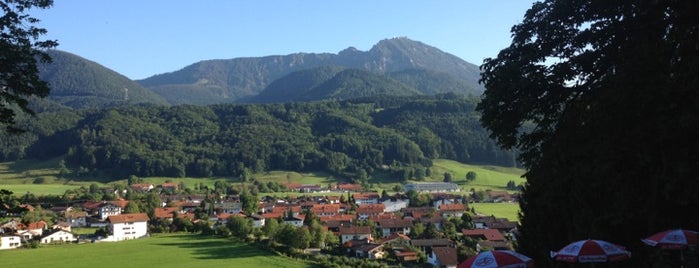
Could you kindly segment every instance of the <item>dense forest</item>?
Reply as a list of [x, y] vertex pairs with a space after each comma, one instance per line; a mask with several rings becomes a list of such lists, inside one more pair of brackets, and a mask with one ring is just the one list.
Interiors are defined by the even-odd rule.
[[270, 170], [325, 171], [344, 178], [363, 179], [378, 171], [391, 172], [405, 180], [431, 166], [431, 159], [444, 158], [465, 162], [493, 164], [511, 166], [516, 165], [514, 152], [501, 150], [488, 138], [488, 134], [479, 124], [479, 116], [474, 110], [479, 98], [452, 94], [404, 97], [390, 96], [369, 97], [345, 101], [273, 104], [224, 104], [208, 106], [195, 106], [185, 105], [170, 107], [147, 105], [123, 107], [99, 110], [72, 110], [54, 106], [38, 107], [37, 119], [21, 120], [21, 126], [29, 131], [19, 136], [2, 135], [0, 147], [0, 162], [28, 158], [45, 158], [65, 156], [67, 166], [81, 172], [100, 171], [116, 179], [131, 175], [184, 177], [232, 176], [243, 177], [250, 173]]

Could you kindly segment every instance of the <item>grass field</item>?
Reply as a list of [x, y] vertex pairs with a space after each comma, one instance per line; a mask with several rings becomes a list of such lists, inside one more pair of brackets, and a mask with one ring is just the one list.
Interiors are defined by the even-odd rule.
[[[473, 187], [476, 191], [489, 189], [494, 190], [505, 190], [508, 181], [513, 180], [516, 185], [523, 184], [526, 180], [520, 176], [524, 175], [524, 170], [516, 168], [510, 168], [494, 166], [486, 166], [465, 164], [450, 160], [439, 159], [433, 161], [432, 174], [432, 180], [441, 181], [445, 172], [452, 173], [453, 182], [458, 184], [465, 190], [469, 190]], [[477, 176], [475, 180], [468, 182], [466, 180], [466, 174], [470, 171], [475, 172]]]
[[467, 205], [474, 208], [477, 214], [488, 216], [492, 215], [499, 218], [506, 218], [512, 221], [519, 221], [518, 214], [520, 209], [518, 203], [471, 203]]
[[46, 246], [38, 249], [23, 249], [0, 251], [3, 267], [98, 267], [103, 268], [144, 267], [259, 267], [303, 268], [314, 266], [288, 258], [275, 255], [271, 253], [240, 242], [235, 242], [220, 238], [212, 238], [186, 234], [156, 236], [129, 241]]

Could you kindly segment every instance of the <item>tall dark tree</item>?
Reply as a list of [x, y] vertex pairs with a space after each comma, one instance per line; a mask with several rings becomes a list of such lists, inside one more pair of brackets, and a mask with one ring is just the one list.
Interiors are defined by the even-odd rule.
[[19, 130], [15, 125], [15, 117], [19, 111], [29, 114], [34, 114], [28, 106], [28, 97], [32, 96], [45, 97], [49, 95], [49, 87], [46, 82], [40, 80], [38, 74], [37, 61], [50, 62], [50, 58], [45, 50], [57, 46], [57, 42], [49, 40], [39, 40], [40, 36], [47, 33], [46, 29], [34, 26], [40, 21], [26, 13], [34, 8], [47, 9], [53, 4], [53, 0], [5, 0], [0, 2], [0, 8], [4, 13], [0, 18], [0, 125], [4, 125], [8, 131], [15, 132]]
[[[551, 266], [548, 250], [556, 250], [573, 240], [589, 238], [604, 239], [627, 246], [633, 252], [645, 252], [639, 239], [655, 232], [670, 228], [698, 228], [699, 214], [690, 212], [699, 208], [698, 181], [699, 143], [699, 57], [699, 1], [559, 1], [549, 0], [535, 3], [527, 12], [522, 23], [512, 27], [513, 42], [493, 59], [486, 59], [482, 67], [482, 81], [487, 89], [476, 109], [482, 112], [482, 122], [499, 144], [507, 148], [517, 147], [522, 152], [520, 159], [527, 169], [527, 181], [523, 193], [519, 250], [536, 258], [539, 267]], [[631, 261], [635, 267], [647, 267], [651, 254], [635, 254]]]

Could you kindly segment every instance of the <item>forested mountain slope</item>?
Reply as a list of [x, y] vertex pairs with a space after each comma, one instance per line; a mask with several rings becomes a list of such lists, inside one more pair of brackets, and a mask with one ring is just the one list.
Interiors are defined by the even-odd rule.
[[244, 105], [225, 104], [208, 106], [181, 106], [169, 107], [146, 105], [99, 110], [73, 111], [69, 110], [49, 111], [38, 115], [45, 120], [26, 122], [29, 132], [13, 138], [13, 143], [0, 147], [0, 161], [65, 155], [68, 166], [85, 171], [99, 170], [118, 178], [130, 175], [145, 176], [203, 177], [208, 176], [240, 176], [248, 171], [280, 170], [309, 171], [327, 171], [342, 177], [363, 178], [379, 170], [407, 176], [417, 169], [429, 167], [433, 157], [447, 158], [464, 162], [514, 165], [513, 153], [497, 149], [477, 122], [478, 116], [473, 110], [478, 98], [450, 94], [437, 96], [407, 97], [387, 96], [328, 102]]
[[160, 105], [170, 105], [165, 99], [126, 77], [99, 64], [70, 53], [51, 49], [48, 53], [52, 59], [52, 63], [43, 63], [38, 66], [40, 71], [40, 78], [49, 83], [51, 90], [48, 99], [69, 107], [78, 109], [87, 108], [104, 108], [120, 106], [125, 106], [142, 103], [148, 103]]

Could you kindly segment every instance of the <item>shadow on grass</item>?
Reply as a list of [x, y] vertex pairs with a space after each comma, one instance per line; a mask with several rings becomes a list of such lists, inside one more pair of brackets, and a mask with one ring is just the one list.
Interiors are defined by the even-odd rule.
[[214, 238], [205, 236], [191, 235], [182, 235], [179, 240], [180, 242], [173, 242], [157, 243], [153, 245], [168, 246], [182, 248], [191, 251], [195, 258], [202, 259], [225, 259], [238, 258], [263, 257], [271, 257], [275, 255], [264, 250], [246, 244], [242, 242], [234, 241], [222, 238]]

